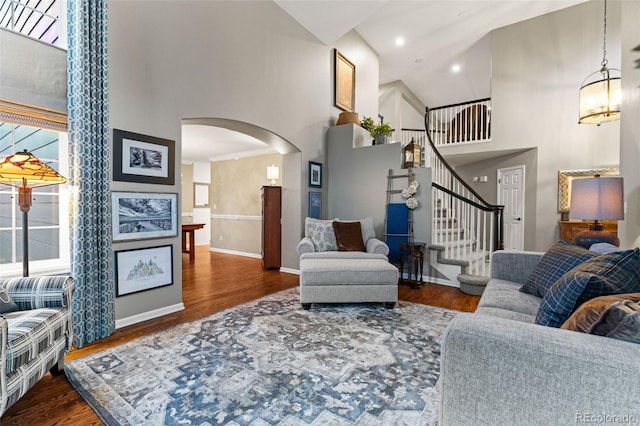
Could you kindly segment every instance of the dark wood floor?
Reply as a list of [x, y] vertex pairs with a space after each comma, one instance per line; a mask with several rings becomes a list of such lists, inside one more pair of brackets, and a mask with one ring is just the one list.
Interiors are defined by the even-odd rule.
[[[189, 260], [188, 254], [183, 254], [183, 299], [185, 310], [117, 330], [112, 336], [78, 349], [74, 349], [66, 356], [67, 360], [98, 351], [188, 321], [285, 289], [298, 286], [298, 276], [277, 271], [263, 271], [259, 259], [208, 252], [208, 246], [198, 246], [194, 262]], [[0, 418], [0, 425], [103, 425], [98, 417], [71, 386], [64, 375], [53, 377], [49, 373]], [[399, 286], [399, 298], [403, 300], [463, 311], [474, 311], [480, 297], [467, 295], [455, 288], [428, 283], [417, 290], [403, 285]]]

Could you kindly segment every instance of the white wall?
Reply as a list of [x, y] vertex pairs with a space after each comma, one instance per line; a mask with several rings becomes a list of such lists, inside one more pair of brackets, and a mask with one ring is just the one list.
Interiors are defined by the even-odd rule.
[[[210, 243], [211, 227], [211, 207], [193, 207], [193, 223], [203, 223], [205, 226], [201, 229], [195, 231], [195, 245], [205, 245]], [[193, 162], [193, 182], [211, 184], [211, 164], [209, 161]]]
[[[110, 1], [108, 5], [110, 114], [109, 126], [177, 140], [176, 169], [180, 163], [181, 118], [214, 117], [244, 121], [267, 129], [281, 136], [300, 149], [301, 153], [286, 155], [283, 159], [283, 225], [283, 267], [297, 269], [299, 259], [294, 249], [302, 233], [302, 224], [306, 211], [307, 165], [309, 160], [325, 162], [325, 132], [335, 121], [340, 111], [333, 106], [333, 48], [323, 45], [273, 2], [255, 1], [232, 2], [132, 1]], [[354, 33], [350, 33], [335, 44], [356, 66], [356, 107], [362, 111], [374, 111], [377, 104], [377, 55]], [[116, 317], [121, 318], [181, 302], [180, 257], [174, 256], [175, 284], [143, 295], [133, 295], [116, 300]], [[145, 185], [126, 185], [132, 190], [159, 190]], [[174, 238], [174, 253], [180, 253], [180, 238]], [[179, 192], [179, 186], [160, 188], [168, 192]], [[137, 242], [134, 246], [148, 246], [154, 242]], [[367, 93], [371, 85], [373, 94]]]

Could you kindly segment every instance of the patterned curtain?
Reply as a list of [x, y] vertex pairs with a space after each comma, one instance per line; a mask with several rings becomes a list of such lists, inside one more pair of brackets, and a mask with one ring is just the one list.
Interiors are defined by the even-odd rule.
[[78, 347], [109, 335], [115, 330], [115, 291], [111, 239], [111, 218], [109, 184], [109, 144], [108, 121], [107, 58], [107, 0], [68, 0], [68, 125], [70, 168], [70, 184], [72, 189], [71, 248], [71, 267], [76, 286], [73, 303], [74, 345]]

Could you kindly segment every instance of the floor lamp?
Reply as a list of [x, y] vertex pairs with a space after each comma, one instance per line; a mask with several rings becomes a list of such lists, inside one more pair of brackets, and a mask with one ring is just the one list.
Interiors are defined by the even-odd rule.
[[18, 188], [18, 204], [22, 213], [23, 243], [23, 277], [29, 276], [28, 228], [28, 214], [32, 201], [32, 187], [38, 187], [65, 183], [67, 180], [53, 169], [25, 150], [25, 151], [10, 155], [0, 161], [0, 182], [14, 187]]

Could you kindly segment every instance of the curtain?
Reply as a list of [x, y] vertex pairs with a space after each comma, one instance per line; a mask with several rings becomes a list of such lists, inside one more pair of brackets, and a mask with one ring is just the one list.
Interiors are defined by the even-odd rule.
[[67, 6], [68, 34], [68, 127], [70, 167], [71, 207], [71, 269], [76, 285], [73, 301], [73, 345], [78, 347], [109, 335], [115, 330], [115, 288], [114, 281], [109, 183], [108, 89], [107, 84], [107, 0], [68, 0]]

